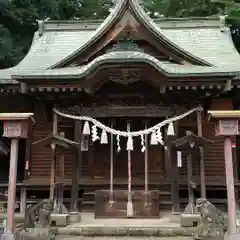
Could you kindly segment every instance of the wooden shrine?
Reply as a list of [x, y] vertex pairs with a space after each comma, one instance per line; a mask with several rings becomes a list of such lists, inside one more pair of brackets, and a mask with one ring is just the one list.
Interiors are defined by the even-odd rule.
[[[0, 70], [0, 112], [7, 113], [12, 117], [17, 113], [34, 113], [35, 124], [29, 128], [27, 133], [19, 129], [13, 123], [7, 124], [2, 121], [1, 136], [15, 127], [15, 136], [24, 137], [19, 139], [19, 144], [16, 189], [17, 202], [21, 207], [15, 211], [24, 212], [26, 204], [35, 204], [46, 198], [55, 199], [56, 212], [61, 212], [59, 206], [65, 206], [70, 213], [86, 211], [94, 212], [96, 217], [159, 217], [159, 212], [168, 211], [179, 215], [189, 202], [189, 187], [190, 175], [188, 169], [192, 168], [192, 178], [197, 196], [207, 198], [221, 209], [226, 209], [227, 201], [224, 156], [224, 138], [221, 134], [223, 121], [219, 124], [220, 134], [215, 136], [215, 124], [207, 119], [207, 110], [236, 110], [240, 108], [240, 100], [239, 96], [240, 80], [239, 54], [234, 47], [228, 27], [220, 29], [219, 18], [163, 19], [151, 19], [137, 0], [121, 0], [114, 6], [111, 14], [105, 20], [79, 21], [43, 21], [35, 35], [30, 51], [17, 66]], [[6, 148], [1, 156], [0, 183], [0, 191], [5, 192], [8, 187], [10, 156], [10, 141], [3, 136], [0, 140]], [[237, 200], [239, 199], [240, 181], [240, 172], [238, 168], [240, 161], [240, 139], [233, 134], [232, 139], [234, 178]], [[190, 138], [200, 145], [192, 158], [192, 167], [187, 161]], [[86, 121], [90, 124], [89, 135], [83, 134]], [[181, 163], [178, 167], [178, 152], [180, 148], [182, 153]], [[186, 136], [186, 131], [192, 131], [192, 136]], [[139, 131], [145, 134], [130, 135]], [[153, 128], [160, 123], [159, 128]], [[161, 144], [158, 136], [162, 137]]]

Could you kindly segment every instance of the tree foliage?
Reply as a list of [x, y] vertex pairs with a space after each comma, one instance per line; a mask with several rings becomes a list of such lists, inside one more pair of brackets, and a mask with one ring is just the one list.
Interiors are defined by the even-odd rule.
[[[87, 19], [105, 19], [111, 10], [113, 0], [10, 0], [0, 0], [0, 68], [12, 66], [19, 62], [29, 49], [34, 31], [36, 31], [37, 27], [36, 20], [45, 19], [48, 17], [53, 20]], [[239, 33], [240, 5], [240, 0], [157, 0], [143, 0], [143, 6], [151, 17], [190, 17], [188, 16], [201, 17], [215, 15], [225, 12], [229, 14], [228, 18], [232, 26], [233, 35], [236, 46], [240, 45]]]

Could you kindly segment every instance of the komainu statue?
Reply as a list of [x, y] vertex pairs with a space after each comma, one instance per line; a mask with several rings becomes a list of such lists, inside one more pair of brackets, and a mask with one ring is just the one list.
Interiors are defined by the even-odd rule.
[[50, 227], [51, 221], [50, 217], [52, 212], [53, 212], [53, 208], [54, 204], [52, 200], [44, 200], [39, 203], [33, 206], [29, 206], [26, 211], [25, 218], [24, 229], [33, 228], [45, 228]]
[[200, 236], [224, 236], [227, 230], [227, 225], [225, 217], [224, 219], [224, 214], [205, 198], [200, 198], [196, 200], [196, 206], [200, 212], [201, 218], [200, 224], [198, 226], [198, 232], [194, 237], [194, 239], [200, 239]]

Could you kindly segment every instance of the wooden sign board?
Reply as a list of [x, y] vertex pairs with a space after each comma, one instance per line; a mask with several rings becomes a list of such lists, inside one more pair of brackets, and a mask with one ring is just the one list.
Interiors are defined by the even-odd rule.
[[28, 121], [5, 121], [4, 124], [4, 129], [3, 136], [9, 138], [27, 138], [28, 136]]
[[239, 133], [238, 120], [232, 119], [221, 119], [223, 120], [219, 120], [216, 125], [216, 135], [219, 136], [231, 136], [238, 135]]

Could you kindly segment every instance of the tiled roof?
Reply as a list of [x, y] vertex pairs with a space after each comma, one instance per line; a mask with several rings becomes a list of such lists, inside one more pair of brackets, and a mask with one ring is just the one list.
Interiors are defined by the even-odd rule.
[[[131, 0], [123, 0], [122, 3], [129, 1], [137, 12], [141, 21], [152, 31], [158, 32], [158, 37], [165, 41], [173, 47], [187, 55], [205, 63], [209, 63], [210, 67], [196, 66], [184, 66], [173, 64], [164, 63], [147, 54], [138, 53], [127, 56], [128, 60], [132, 55], [132, 60], [136, 60], [143, 56], [142, 63], [147, 59], [151, 59], [158, 64], [161, 71], [171, 74], [197, 74], [201, 72], [211, 74], [226, 74], [232, 75], [237, 74], [240, 70], [240, 55], [236, 50], [231, 37], [230, 31], [227, 27], [225, 32], [220, 31], [219, 19], [208, 18], [198, 19], [200, 18], [190, 19], [173, 19], [151, 20], [146, 13], [143, 12], [142, 8]], [[113, 20], [117, 18], [121, 10], [124, 6], [119, 4], [111, 14], [102, 23], [99, 21], [63, 21], [59, 22], [50, 21], [45, 23], [45, 31], [41, 37], [36, 31], [31, 48], [25, 58], [16, 66], [12, 68], [0, 70], [0, 83], [18, 83], [10, 77], [13, 75], [36, 75], [41, 73], [45, 70], [57, 65], [63, 61], [70, 58], [86, 47], [94, 42], [111, 25]], [[126, 55], [122, 58], [122, 53], [118, 53], [113, 57], [107, 54], [97, 59], [93, 62], [82, 68], [70, 68], [76, 72], [82, 71], [90, 66], [95, 66], [102, 58], [116, 60], [125, 59]], [[66, 74], [69, 68], [56, 70], [48, 71], [43, 75], [52, 74], [59, 72], [66, 72], [58, 74]]]
[[159, 71], [169, 76], [190, 76], [213, 75], [217, 74], [219, 75], [230, 76], [234, 76], [240, 72], [240, 71], [236, 70], [233, 71], [233, 69], [230, 64], [223, 66], [219, 67], [213, 66], [214, 67], [191, 65], [187, 66], [161, 61], [150, 55], [143, 52], [129, 51], [116, 51], [114, 52], [107, 53], [96, 58], [88, 64], [84, 66], [76, 67], [60, 68], [50, 69], [32, 72], [21, 72], [21, 74], [13, 76], [16, 79], [26, 78], [33, 79], [45, 78], [49, 79], [72, 78], [76, 78], [84, 77], [97, 67], [102, 64], [109, 63], [128, 63], [135, 62], [146, 63], [152, 66]]

